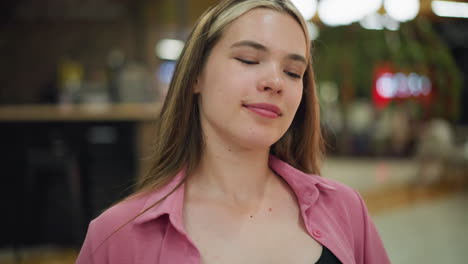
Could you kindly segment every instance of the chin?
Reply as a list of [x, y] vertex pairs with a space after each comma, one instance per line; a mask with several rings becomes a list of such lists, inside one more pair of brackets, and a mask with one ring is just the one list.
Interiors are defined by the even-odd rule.
[[268, 135], [262, 134], [252, 135], [250, 134], [249, 136], [241, 137], [240, 140], [241, 141], [239, 145], [241, 145], [246, 148], [253, 150], [268, 149], [275, 143], [280, 139], [280, 137], [276, 135]]

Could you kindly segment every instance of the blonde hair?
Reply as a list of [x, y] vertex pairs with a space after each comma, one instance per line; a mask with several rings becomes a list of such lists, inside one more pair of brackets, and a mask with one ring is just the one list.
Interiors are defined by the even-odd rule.
[[[286, 0], [228, 0], [220, 2], [206, 11], [198, 20], [184, 47], [177, 65], [165, 100], [158, 119], [153, 150], [152, 164], [148, 173], [139, 180], [136, 194], [159, 188], [171, 180], [182, 168], [186, 168], [186, 176], [190, 174], [197, 166], [203, 153], [204, 141], [200, 120], [199, 107], [197, 97], [192, 88], [197, 78], [202, 71], [211, 50], [221, 37], [230, 24], [242, 15], [255, 8], [267, 8], [291, 15], [301, 26], [308, 41], [309, 37], [305, 21], [293, 4]], [[293, 166], [305, 172], [319, 174], [319, 163], [323, 152], [318, 103], [316, 93], [311, 56], [311, 43], [307, 41], [307, 58], [309, 62], [303, 80], [304, 86], [302, 100], [292, 123], [288, 130], [279, 141], [272, 145], [270, 152], [274, 155]]]

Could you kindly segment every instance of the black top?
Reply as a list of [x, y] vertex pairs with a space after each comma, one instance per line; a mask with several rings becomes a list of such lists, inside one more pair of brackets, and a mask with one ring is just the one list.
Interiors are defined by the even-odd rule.
[[317, 264], [341, 264], [340, 260], [338, 260], [338, 259], [327, 247], [323, 246], [322, 254], [321, 255], [319, 259], [316, 263]]

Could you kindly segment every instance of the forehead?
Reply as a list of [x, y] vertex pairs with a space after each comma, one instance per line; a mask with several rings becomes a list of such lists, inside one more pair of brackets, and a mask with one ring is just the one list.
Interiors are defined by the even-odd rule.
[[231, 23], [224, 33], [220, 41], [225, 45], [230, 45], [235, 42], [242, 40], [252, 40], [261, 44], [274, 51], [279, 51], [300, 54], [307, 58], [307, 49], [306, 38], [303, 30], [299, 23], [289, 14], [266, 8], [256, 8], [245, 13]]

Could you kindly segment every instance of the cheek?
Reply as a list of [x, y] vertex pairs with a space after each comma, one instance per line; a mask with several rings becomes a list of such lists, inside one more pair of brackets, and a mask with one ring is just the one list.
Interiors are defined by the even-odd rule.
[[201, 105], [205, 112], [214, 118], [219, 119], [227, 118], [231, 118], [233, 114], [237, 111], [241, 104], [240, 104], [242, 96], [241, 95], [241, 89], [238, 89], [237, 85], [232, 80], [225, 78], [212, 78], [207, 86], [203, 87], [203, 91], [200, 95], [201, 101]]
[[207, 92], [206, 97], [209, 97], [213, 104], [220, 105], [227, 108], [230, 106], [239, 105], [244, 97], [251, 93], [248, 88], [253, 86], [251, 78], [249, 78], [243, 74], [241, 79], [239, 74], [234, 74], [230, 73], [217, 76], [216, 78], [212, 78], [209, 84], [209, 89], [206, 89]]
[[303, 94], [303, 90], [300, 88], [297, 89], [293, 91], [295, 92], [290, 93], [290, 94], [287, 99], [288, 100], [288, 104], [291, 109], [295, 113], [301, 101]]

